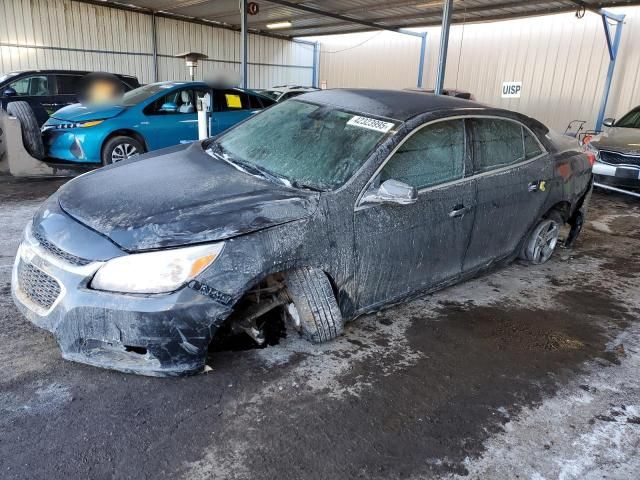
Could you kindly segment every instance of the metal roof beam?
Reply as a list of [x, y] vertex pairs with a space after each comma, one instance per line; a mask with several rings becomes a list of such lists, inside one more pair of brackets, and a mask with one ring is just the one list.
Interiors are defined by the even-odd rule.
[[[347, 9], [339, 10], [332, 13], [343, 15], [361, 13], [366, 13], [387, 10], [396, 8], [413, 7], [426, 4], [425, 0], [404, 0], [400, 1], [383, 2], [365, 7], [360, 6]], [[296, 16], [280, 17], [252, 23], [253, 26], [264, 25], [271, 23], [276, 23], [286, 21], [297, 21], [297, 22], [316, 19], [318, 15], [298, 15]], [[438, 3], [435, 3], [431, 6], [424, 8], [424, 10], [431, 9], [435, 9], [436, 12], [441, 11], [442, 2]]]
[[[524, 4], [520, 1], [511, 1], [490, 6], [486, 5], [478, 7], [473, 7], [464, 9], [462, 7], [454, 12], [455, 16], [461, 19], [469, 15], [519, 7], [543, 7], [553, 4], [557, 4], [557, 0], [540, 0], [534, 1]], [[412, 22], [412, 25], [425, 25], [425, 22], [434, 22], [433, 24], [440, 24], [442, 17], [442, 10], [439, 9], [435, 12], [431, 12], [424, 14], [420, 14], [402, 15], [390, 17], [378, 17], [366, 20], [374, 23], [394, 21], [415, 20], [423, 18], [423, 23]], [[292, 31], [309, 30], [315, 30], [344, 25], [341, 23], [333, 22], [313, 25], [309, 25], [297, 27], [293, 26], [288, 30]], [[395, 25], [386, 25], [387, 29], [405, 28], [405, 25], [393, 24]], [[549, 8], [546, 13], [551, 13], [557, 10]], [[536, 14], [541, 15], [543, 12]], [[532, 12], [524, 12], [530, 14]], [[292, 21], [296, 21], [293, 17]], [[570, 9], [573, 7], [566, 7]]]
[[373, 29], [378, 29], [391, 31], [419, 37], [423, 37], [421, 33], [407, 31], [401, 28], [394, 28], [381, 24], [364, 20], [349, 16], [325, 11], [315, 7], [310, 7], [302, 4], [298, 4], [285, 0], [268, 0], [269, 2], [284, 6], [292, 9], [299, 10], [318, 15], [333, 18], [344, 22], [357, 24], [369, 27]]

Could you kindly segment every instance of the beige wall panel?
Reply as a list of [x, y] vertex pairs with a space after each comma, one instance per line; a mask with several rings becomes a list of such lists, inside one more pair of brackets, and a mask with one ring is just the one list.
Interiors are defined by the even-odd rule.
[[[471, 91], [480, 102], [522, 112], [539, 119], [555, 129], [563, 130], [571, 119], [586, 119], [592, 128], [601, 102], [609, 59], [602, 24], [599, 16], [589, 13], [581, 20], [570, 14], [557, 15], [490, 23], [455, 25], [451, 29], [445, 85]], [[405, 88], [416, 86], [420, 39], [391, 32], [369, 32], [316, 38], [321, 44], [320, 80], [327, 82], [328, 87]], [[626, 15], [620, 51], [606, 115], [618, 117], [640, 103], [640, 6], [611, 9], [616, 13]], [[428, 28], [428, 43], [424, 77], [426, 87], [433, 89], [437, 65], [440, 28]], [[522, 97], [515, 99], [501, 99], [501, 89], [503, 81], [523, 81]]]
[[[0, 0], [0, 74], [15, 70], [45, 68], [95, 70], [136, 75], [143, 84], [154, 81], [153, 61], [152, 19], [149, 15], [68, 0]], [[211, 60], [203, 61], [198, 72], [198, 79], [220, 69], [239, 70], [240, 50], [240, 33], [228, 30], [177, 20], [157, 17], [158, 72], [160, 80], [185, 80], [189, 76], [183, 61], [172, 56], [189, 50], [207, 54]], [[249, 87], [262, 88], [284, 83], [312, 84], [313, 47], [294, 42], [250, 34], [250, 54]]]

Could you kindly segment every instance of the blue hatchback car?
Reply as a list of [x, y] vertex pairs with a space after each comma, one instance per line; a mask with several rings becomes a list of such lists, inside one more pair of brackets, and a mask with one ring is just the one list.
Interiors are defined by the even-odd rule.
[[202, 82], [160, 82], [147, 85], [127, 92], [118, 105], [93, 105], [73, 104], [56, 111], [43, 126], [42, 130], [46, 156], [53, 159], [82, 163], [100, 163], [107, 165], [149, 151], [196, 140], [198, 135], [196, 104], [198, 97], [204, 97], [207, 93], [211, 95], [210, 135], [216, 135], [264, 108], [274, 104], [273, 100], [251, 91], [237, 88], [213, 89]]

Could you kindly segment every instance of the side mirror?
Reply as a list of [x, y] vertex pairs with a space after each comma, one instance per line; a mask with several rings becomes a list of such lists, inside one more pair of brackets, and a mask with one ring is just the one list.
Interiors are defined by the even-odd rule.
[[171, 102], [165, 102], [161, 107], [159, 111], [162, 112], [173, 113], [177, 112], [177, 106], [175, 103]]
[[406, 205], [415, 203], [417, 199], [418, 195], [416, 188], [405, 183], [392, 179], [384, 181], [378, 188], [372, 188], [364, 194], [361, 200], [360, 204], [389, 204]]
[[603, 125], [607, 127], [613, 127], [615, 122], [615, 119], [613, 118], [607, 118], [603, 120]]
[[6, 97], [10, 97], [17, 96], [17, 94], [16, 90], [10, 87], [8, 87], [2, 92], [2, 96]]

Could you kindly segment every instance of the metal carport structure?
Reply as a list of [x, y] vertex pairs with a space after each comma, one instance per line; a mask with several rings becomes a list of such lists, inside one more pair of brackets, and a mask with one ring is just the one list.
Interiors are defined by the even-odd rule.
[[[601, 16], [610, 60], [601, 104], [595, 128], [601, 129], [619, 49], [624, 15], [616, 15], [604, 9], [611, 7], [640, 5], [640, 0], [517, 0], [394, 0], [383, 2], [372, 0], [329, 0], [317, 1], [295, 0], [129, 0], [126, 4], [111, 0], [81, 0], [92, 3], [145, 12], [154, 15], [204, 23], [241, 32], [241, 69], [243, 86], [247, 87], [248, 43], [248, 32], [305, 42], [295, 37], [351, 33], [379, 29], [421, 37], [421, 44], [417, 84], [421, 88], [427, 34], [406, 29], [442, 25], [435, 89], [437, 94], [442, 92], [447, 55], [450, 24], [494, 21], [559, 13], [574, 12], [580, 17], [589, 11]], [[314, 61], [313, 82], [317, 87], [319, 46], [308, 41], [314, 47]]]

